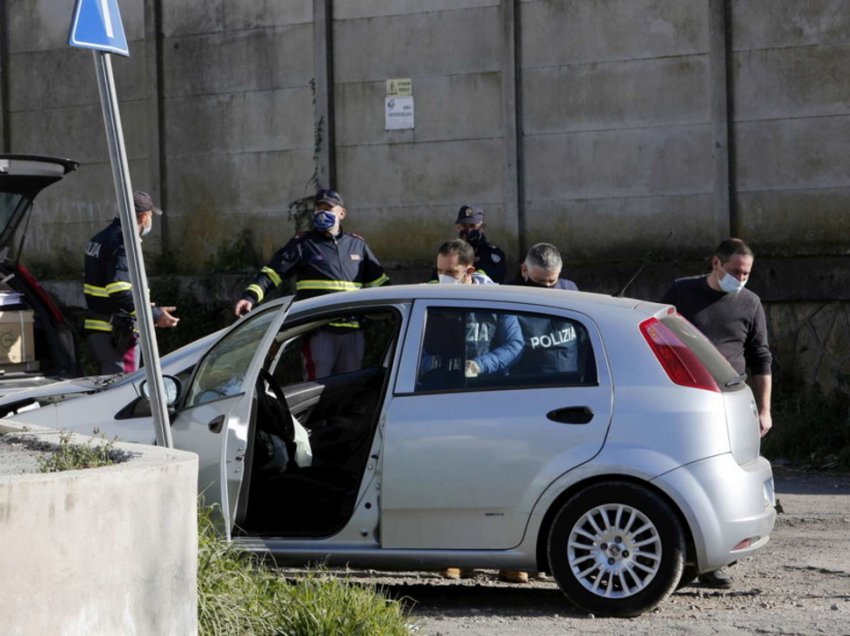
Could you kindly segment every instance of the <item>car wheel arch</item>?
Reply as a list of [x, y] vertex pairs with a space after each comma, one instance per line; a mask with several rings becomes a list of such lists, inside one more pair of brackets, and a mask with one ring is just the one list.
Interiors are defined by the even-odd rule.
[[578, 493], [592, 486], [610, 482], [628, 483], [644, 488], [664, 501], [675, 513], [684, 536], [686, 553], [685, 558], [686, 565], [695, 563], [696, 555], [692, 530], [685, 515], [675, 501], [665, 492], [653, 483], [628, 475], [612, 473], [596, 475], [572, 484], [556, 496], [547, 509], [539, 526], [536, 541], [536, 560], [539, 571], [551, 572], [548, 554], [548, 541], [551, 528], [557, 515], [568, 500]]

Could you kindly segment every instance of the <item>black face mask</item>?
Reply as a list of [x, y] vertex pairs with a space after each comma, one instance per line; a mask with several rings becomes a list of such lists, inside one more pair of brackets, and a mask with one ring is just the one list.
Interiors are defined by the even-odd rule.
[[545, 288], [547, 289], [550, 288], [546, 285], [540, 284], [534, 281], [530, 278], [528, 278], [523, 280], [523, 285], [525, 286], [539, 288]]
[[472, 245], [476, 245], [485, 241], [484, 235], [482, 231], [478, 229], [464, 229], [459, 232], [459, 237], [467, 242]]

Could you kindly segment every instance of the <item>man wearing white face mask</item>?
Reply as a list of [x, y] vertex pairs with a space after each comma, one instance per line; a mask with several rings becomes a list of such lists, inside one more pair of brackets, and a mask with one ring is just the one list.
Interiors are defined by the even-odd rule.
[[[110, 225], [98, 233], [86, 244], [85, 255], [84, 293], [87, 306], [84, 328], [87, 343], [103, 374], [127, 373], [137, 370], [139, 362], [135, 321], [136, 316], [120, 219], [114, 218]], [[136, 214], [137, 230], [140, 237], [148, 234], [152, 230], [153, 216], [163, 214], [147, 193], [136, 191], [134, 195], [134, 207]], [[153, 306], [154, 324], [158, 327], [167, 328], [176, 326], [180, 320], [171, 313], [177, 308]]]
[[[772, 426], [771, 409], [771, 369], [772, 357], [768, 344], [765, 314], [760, 298], [745, 288], [753, 266], [754, 254], [743, 240], [731, 237], [721, 242], [710, 259], [711, 271], [708, 275], [677, 279], [661, 301], [676, 306], [678, 312], [698, 328], [717, 348], [739, 375], [749, 369], [753, 390], [757, 404], [761, 437], [766, 435]], [[712, 587], [726, 588], [731, 586], [730, 578], [719, 570], [700, 575], [700, 581]]]

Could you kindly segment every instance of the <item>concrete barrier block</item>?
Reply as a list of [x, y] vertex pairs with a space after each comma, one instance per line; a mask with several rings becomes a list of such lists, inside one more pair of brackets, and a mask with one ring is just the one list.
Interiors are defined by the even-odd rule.
[[[177, 450], [116, 443], [115, 449], [130, 454], [128, 461], [100, 468], [45, 474], [0, 475], [0, 569], [0, 609], [4, 633], [24, 635], [59, 634], [189, 634], [197, 632], [197, 455]], [[0, 433], [25, 433], [43, 441], [59, 443], [58, 431], [28, 429], [4, 419]], [[89, 438], [74, 435], [72, 443], [85, 443]]]

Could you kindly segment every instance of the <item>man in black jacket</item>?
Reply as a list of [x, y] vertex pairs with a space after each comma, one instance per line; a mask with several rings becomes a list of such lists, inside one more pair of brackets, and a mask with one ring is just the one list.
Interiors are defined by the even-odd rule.
[[[262, 301], [267, 291], [280, 285], [285, 278], [296, 276], [296, 300], [331, 293], [356, 290], [386, 284], [389, 280], [380, 263], [361, 236], [342, 231], [341, 223], [347, 213], [341, 196], [333, 190], [318, 190], [314, 198], [313, 230], [298, 233], [274, 254], [270, 262], [262, 268], [245, 290], [233, 309], [237, 317], [250, 311], [254, 305]], [[330, 324], [315, 333], [304, 350], [305, 379], [313, 379], [360, 369], [365, 345], [363, 334], [356, 319]]]
[[[98, 233], [87, 243], [85, 252], [84, 295], [87, 307], [84, 328], [87, 343], [103, 374], [130, 373], [138, 368], [139, 358], [135, 325], [136, 315], [120, 219], [114, 218], [110, 225]], [[139, 236], [144, 236], [152, 229], [153, 215], [161, 215], [162, 211], [156, 207], [148, 194], [138, 191], [133, 194]], [[180, 320], [171, 314], [176, 307], [159, 307], [153, 306], [154, 325], [163, 328], [175, 327]]]
[[462, 205], [457, 213], [456, 224], [458, 236], [473, 247], [475, 258], [474, 264], [476, 271], [485, 273], [494, 283], [501, 284], [505, 282], [507, 264], [505, 254], [499, 247], [488, 241], [484, 233], [486, 225], [484, 212], [480, 207], [472, 205]]

